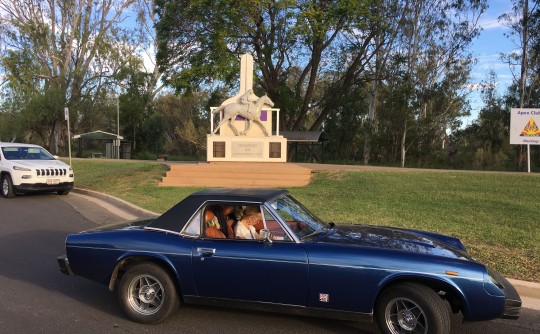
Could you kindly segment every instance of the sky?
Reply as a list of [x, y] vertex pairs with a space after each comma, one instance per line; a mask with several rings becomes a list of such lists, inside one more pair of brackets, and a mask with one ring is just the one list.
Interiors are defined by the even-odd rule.
[[[473, 84], [486, 81], [489, 72], [492, 68], [497, 76], [497, 90], [499, 95], [503, 95], [507, 87], [512, 83], [513, 77], [508, 65], [503, 62], [500, 57], [500, 53], [507, 53], [518, 48], [513, 40], [505, 35], [511, 30], [498, 20], [499, 16], [512, 10], [512, 1], [508, 0], [488, 0], [489, 7], [481, 18], [479, 23], [483, 30], [473, 43], [471, 51], [477, 60], [477, 64], [473, 68], [470, 82]], [[481, 99], [481, 95], [479, 89], [471, 90], [470, 102], [473, 109], [470, 116], [464, 119], [464, 125], [467, 125], [476, 119], [479, 111], [483, 104]]]

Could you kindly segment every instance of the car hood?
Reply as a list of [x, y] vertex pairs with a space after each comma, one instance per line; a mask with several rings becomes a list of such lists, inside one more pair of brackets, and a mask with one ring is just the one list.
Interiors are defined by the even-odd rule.
[[19, 166], [21, 166], [29, 168], [65, 168], [70, 166], [68, 165], [63, 162], [59, 160], [12, 160], [13, 163], [15, 163]]
[[414, 230], [408, 230], [396, 228], [384, 227], [365, 225], [343, 225], [341, 226], [336, 226], [330, 231], [321, 237], [317, 242], [327, 242], [343, 244], [351, 244], [368, 247], [390, 250], [397, 250], [412, 253], [422, 254], [475, 261], [467, 252], [459, 239], [439, 234]]

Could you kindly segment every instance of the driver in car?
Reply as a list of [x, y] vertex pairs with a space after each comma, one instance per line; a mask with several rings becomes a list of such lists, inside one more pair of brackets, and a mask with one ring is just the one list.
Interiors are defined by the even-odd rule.
[[235, 232], [236, 238], [243, 239], [259, 239], [259, 235], [257, 231], [254, 226], [258, 223], [262, 221], [262, 215], [258, 206], [247, 206], [244, 210], [244, 214], [241, 220], [239, 220], [235, 227]]

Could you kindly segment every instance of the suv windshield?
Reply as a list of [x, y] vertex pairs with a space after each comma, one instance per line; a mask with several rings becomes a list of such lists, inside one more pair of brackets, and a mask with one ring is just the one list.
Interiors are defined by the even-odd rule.
[[323, 222], [304, 207], [295, 199], [289, 195], [283, 195], [276, 198], [269, 203], [274, 210], [276, 210], [285, 222], [295, 233], [300, 239], [312, 236], [328, 230], [329, 226]]
[[39, 147], [12, 146], [8, 147], [3, 147], [2, 150], [5, 159], [10, 160], [55, 160], [54, 156], [44, 149]]

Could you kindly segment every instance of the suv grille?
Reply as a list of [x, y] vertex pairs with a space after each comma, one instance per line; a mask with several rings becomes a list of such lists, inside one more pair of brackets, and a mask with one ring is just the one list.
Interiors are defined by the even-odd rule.
[[67, 174], [67, 170], [65, 169], [48, 168], [46, 169], [36, 169], [37, 175], [38, 176], [64, 176]]

